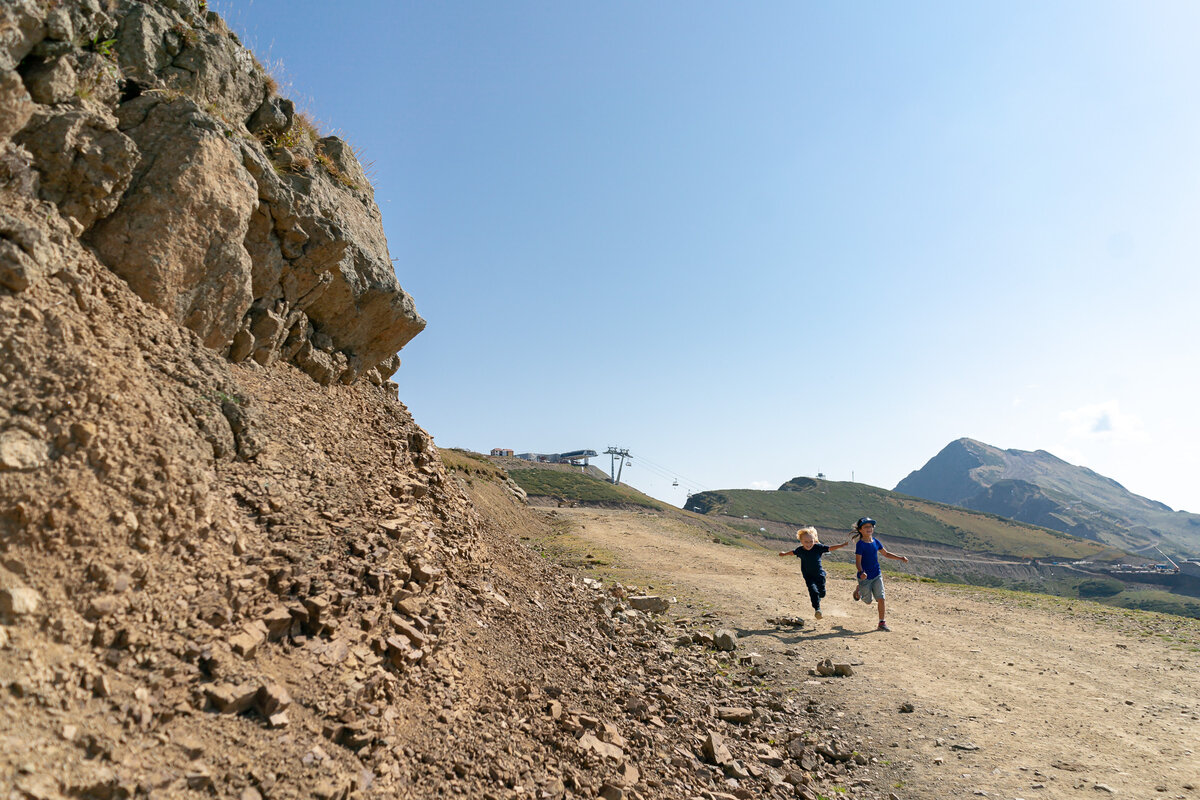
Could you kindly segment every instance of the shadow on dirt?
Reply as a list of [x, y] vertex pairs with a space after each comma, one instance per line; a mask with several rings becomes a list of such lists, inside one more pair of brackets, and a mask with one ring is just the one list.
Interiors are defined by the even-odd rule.
[[806, 633], [802, 630], [781, 628], [776, 627], [760, 629], [736, 629], [738, 639], [756, 635], [769, 636], [776, 639], [783, 644], [791, 644], [835, 638], [854, 637], [874, 632], [873, 630], [851, 630], [839, 625], [833, 625], [831, 630], [820, 633]]

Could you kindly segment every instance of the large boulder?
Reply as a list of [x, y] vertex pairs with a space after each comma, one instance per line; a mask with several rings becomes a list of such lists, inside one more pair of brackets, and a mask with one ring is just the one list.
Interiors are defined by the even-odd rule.
[[144, 87], [161, 87], [173, 93], [183, 93], [193, 98], [203, 107], [210, 107], [229, 119], [244, 119], [258, 109], [269, 94], [267, 76], [250, 51], [243, 47], [217, 15], [201, 11], [201, 4], [186, 1], [167, 4], [132, 2], [127, 1], [117, 29], [112, 50], [117, 54], [122, 72], [129, 81]]
[[35, 0], [4, 0], [0, 5], [0, 70], [10, 70], [16, 67], [32, 50], [35, 45], [46, 36], [46, 19], [40, 3]]
[[400, 287], [392, 267], [380, 216], [369, 182], [349, 147], [332, 136], [313, 143], [313, 158], [317, 161], [310, 173], [278, 171], [263, 151], [249, 144], [242, 144], [243, 162], [257, 183], [260, 201], [252, 217], [245, 245], [252, 258], [255, 302], [250, 314], [243, 345], [233, 356], [250, 356], [264, 365], [279, 356], [294, 362], [320, 382], [354, 380], [379, 364], [391, 364], [395, 354], [426, 326], [410, 296]]
[[207, 346], [223, 350], [231, 341], [252, 301], [250, 258], [243, 245], [252, 213], [258, 205], [255, 185], [218, 124], [187, 97], [164, 102], [150, 96], [126, 104], [121, 111], [122, 128], [147, 158], [139, 165], [129, 189], [116, 211], [95, 226], [88, 239], [106, 265], [125, 279], [142, 298], [198, 334]]
[[40, 177], [39, 197], [54, 203], [79, 235], [116, 209], [122, 195], [129, 186], [138, 157], [138, 149], [128, 137], [117, 130], [117, 119], [106, 112], [68, 108], [64, 110], [48, 109], [37, 111], [15, 140], [30, 152]]
[[8, 139], [23, 128], [34, 113], [35, 106], [20, 76], [14, 69], [0, 69], [0, 141]]

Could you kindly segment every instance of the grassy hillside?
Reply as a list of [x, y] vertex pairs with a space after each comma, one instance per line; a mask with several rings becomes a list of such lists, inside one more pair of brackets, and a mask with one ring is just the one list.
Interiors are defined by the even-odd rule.
[[627, 505], [658, 509], [666, 508], [663, 504], [624, 484], [614, 485], [607, 480], [596, 476], [604, 474], [593, 467], [586, 471], [560, 464], [543, 464], [508, 458], [494, 458], [459, 448], [440, 449], [442, 461], [449, 470], [484, 479], [503, 481], [507, 475], [530, 496], [576, 501], [584, 504]]
[[439, 449], [443, 464], [451, 471], [464, 473], [469, 476], [477, 476], [491, 480], [504, 480], [505, 471], [492, 463], [482, 455], [458, 448]]
[[889, 535], [949, 545], [970, 551], [1025, 558], [1114, 560], [1123, 556], [1120, 552], [1104, 545], [1046, 529], [1015, 522], [1001, 517], [902, 495], [864, 484], [807, 479], [789, 482], [790, 491], [724, 490], [692, 495], [687, 508], [710, 514], [721, 514], [779, 522], [797, 526], [806, 525], [849, 531], [857, 518], [866, 515], [878, 519], [880, 536], [885, 539]]
[[625, 485], [611, 483], [579, 472], [532, 468], [509, 470], [509, 476], [529, 495], [574, 500], [585, 503], [633, 505], [659, 509], [663, 504]]

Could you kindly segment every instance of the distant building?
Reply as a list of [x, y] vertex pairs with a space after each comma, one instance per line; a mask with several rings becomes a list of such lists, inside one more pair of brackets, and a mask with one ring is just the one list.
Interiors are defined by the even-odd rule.
[[595, 450], [584, 449], [552, 454], [532, 453], [525, 453], [517, 454], [516, 457], [529, 461], [545, 463], [563, 463], [587, 466], [589, 458], [598, 456]]
[[598, 456], [595, 450], [583, 449], [559, 454], [560, 461], [578, 465], [581, 463], [586, 466], [589, 458]]
[[511, 457], [514, 455], [514, 451], [512, 449], [498, 448], [494, 448], [490, 451], [492, 456], [504, 456]]

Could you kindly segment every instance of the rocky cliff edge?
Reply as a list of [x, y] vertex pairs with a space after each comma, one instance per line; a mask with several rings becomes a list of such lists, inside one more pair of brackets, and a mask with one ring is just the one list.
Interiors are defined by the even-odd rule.
[[0, 283], [16, 293], [40, 281], [73, 239], [127, 283], [139, 296], [197, 334], [206, 346], [237, 362], [292, 362], [320, 384], [351, 383], [363, 376], [379, 385], [398, 367], [397, 352], [425, 326], [412, 301], [396, 281], [371, 185], [350, 146], [336, 137], [321, 137], [290, 101], [277, 95], [273, 79], [203, 0], [47, 3], [39, 0], [9, 0], [0, 7]]

